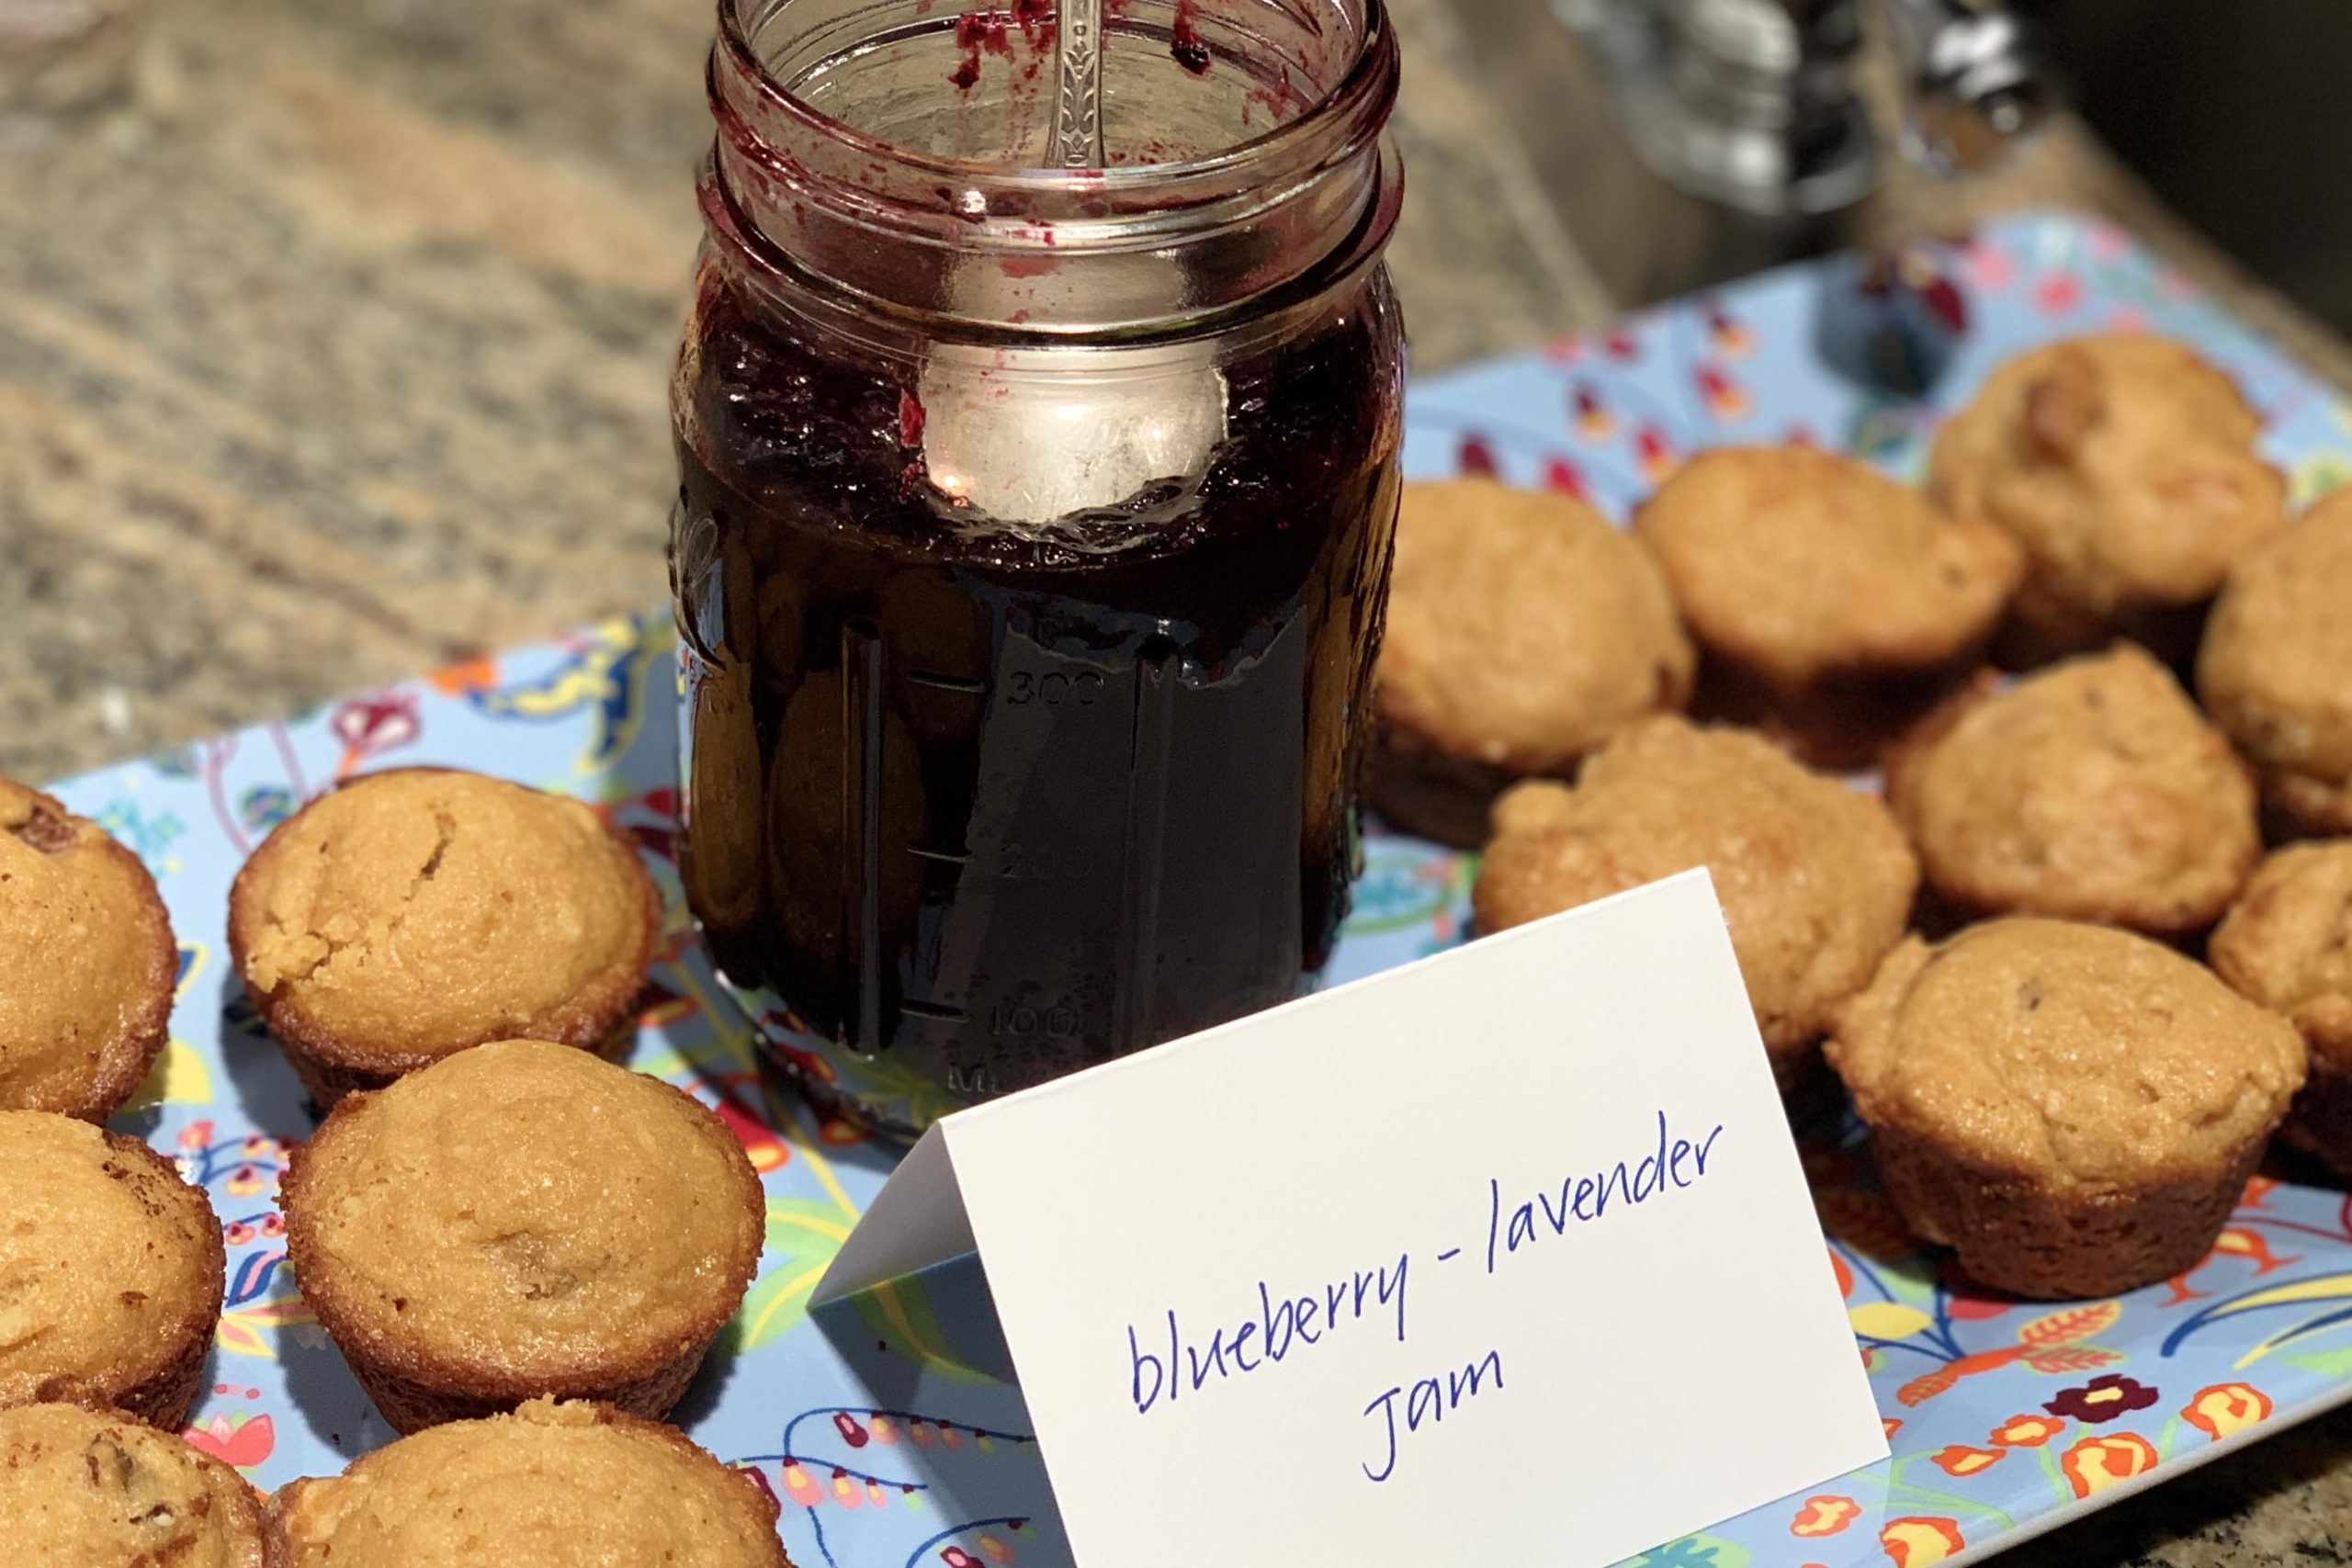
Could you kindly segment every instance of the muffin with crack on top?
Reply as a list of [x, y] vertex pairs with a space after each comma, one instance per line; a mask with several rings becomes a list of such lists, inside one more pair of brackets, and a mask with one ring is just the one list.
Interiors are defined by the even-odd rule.
[[242, 869], [232, 889], [228, 934], [232, 963], [292, 1068], [322, 1111], [350, 1090], [375, 1088], [485, 1041], [531, 1036], [616, 1056], [630, 1044], [632, 1009], [662, 935], [661, 897], [634, 850], [582, 803], [479, 774], [435, 769], [405, 769], [362, 776], [312, 801], [272, 832]]
[[2028, 350], [1996, 367], [1973, 400], [1942, 427], [1932, 449], [1928, 484], [1932, 497], [1958, 517], [1983, 519], [2007, 531], [2024, 549], [2029, 564], [2004, 642], [2007, 661], [2027, 663], [2102, 647], [2120, 632], [2148, 643], [2172, 659], [2189, 651], [2201, 608], [2219, 591], [2234, 560], [2280, 529], [2285, 481], [2258, 451], [2262, 422], [2229, 376], [2183, 344], [2162, 337], [2118, 334], [2071, 339]]
[[1948, 704], [1889, 754], [1887, 797], [1917, 846], [1930, 885], [1954, 909], [1968, 914], [2031, 914], [2118, 925], [2171, 938], [2211, 926], [2238, 892], [2261, 853], [2255, 787], [2245, 765], [2165, 668], [2135, 645], [2120, 644], [2107, 654], [2073, 660], [2034, 673], [2006, 691], [1991, 680]]
[[1588, 762], [1576, 786], [1532, 781], [1501, 796], [1473, 899], [1481, 930], [1505, 930], [1703, 864], [1710, 871], [1759, 1029], [1783, 1094], [1796, 1100], [1819, 1077], [1816, 1045], [1838, 1004], [1862, 986], [1905, 931], [1918, 882], [1917, 863], [1880, 801], [1800, 766], [1780, 749], [1751, 732], [1698, 728], [1677, 717], [1660, 717], [1630, 728]]
[[2304, 1076], [2304, 1045], [2288, 1021], [2236, 995], [2202, 966], [2152, 940], [2109, 928], [2034, 919], [2003, 919], [1969, 928], [1934, 947], [1913, 936], [1888, 956], [1867, 989], [1843, 1007], [1825, 1054], [1853, 1096], [1889, 1192], [1915, 1234], [1957, 1250], [1964, 1270], [1984, 1284], [2027, 1297], [2070, 1298], [2112, 1295], [2180, 1273], [2210, 1250]]

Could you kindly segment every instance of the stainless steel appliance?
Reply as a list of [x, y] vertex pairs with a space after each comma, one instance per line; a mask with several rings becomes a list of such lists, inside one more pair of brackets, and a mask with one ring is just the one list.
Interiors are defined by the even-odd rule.
[[2048, 83], [2027, 33], [2007, 10], [1966, 0], [1456, 0], [1482, 66], [1522, 132], [1521, 140], [1600, 281], [1623, 301], [1658, 299], [1844, 242], [1847, 218], [1875, 186], [1884, 155], [1858, 85], [1867, 7], [1875, 6], [1902, 79], [1904, 152], [1939, 170], [1962, 172], [1987, 166], [2035, 127], [2049, 103]]

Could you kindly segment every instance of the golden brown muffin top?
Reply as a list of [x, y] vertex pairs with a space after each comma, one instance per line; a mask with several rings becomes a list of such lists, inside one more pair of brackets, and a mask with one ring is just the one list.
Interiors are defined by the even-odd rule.
[[1801, 688], [1833, 671], [1905, 672], [1960, 660], [1988, 637], [2023, 571], [2023, 556], [2006, 534], [1982, 520], [1947, 518], [1915, 491], [1853, 459], [1793, 446], [1720, 448], [1699, 454], [1676, 471], [1637, 513], [1634, 530], [1661, 563], [1676, 600], [1702, 644], [1787, 689]]
[[707, 1339], [733, 1312], [755, 1272], [764, 1230], [764, 1197], [746, 1154], [719, 1119], [679, 1089], [573, 1049], [543, 1042], [512, 1040], [465, 1051], [379, 1091], [347, 1096], [295, 1159], [284, 1189], [290, 1256], [306, 1298], [337, 1340], [364, 1345], [370, 1359], [430, 1387], [459, 1387], [485, 1397], [522, 1397], [580, 1377], [615, 1383], [657, 1368]]
[[1986, 685], [1935, 716], [1889, 759], [1889, 797], [1917, 847], [1929, 881], [1948, 898], [1966, 909], [2093, 920], [2161, 933], [2188, 932], [2211, 923], [2235, 896], [2260, 854], [2254, 786], [2220, 730], [2203, 719], [2167, 670], [2135, 646], [2120, 643], [2110, 651], [2054, 665], [1996, 694]]
[[235, 1472], [174, 1436], [118, 1416], [64, 1404], [40, 1404], [0, 1410], [0, 1531], [11, 1562], [46, 1568], [259, 1568], [263, 1562], [263, 1512], [254, 1492]]
[[359, 1458], [340, 1478], [298, 1481], [280, 1492], [273, 1507], [289, 1568], [584, 1568], [661, 1563], [674, 1568], [790, 1568], [775, 1529], [776, 1506], [767, 1494], [670, 1428], [591, 1404], [538, 1400], [509, 1415], [437, 1426]]
[[1804, 1046], [1824, 1032], [1835, 1006], [1860, 987], [1904, 931], [1917, 882], [1917, 867], [1894, 824], [1879, 801], [1804, 769], [1753, 733], [1698, 728], [1670, 716], [1639, 722], [1589, 759], [1574, 788], [1544, 780], [1518, 785], [1496, 802], [1494, 829], [1474, 895], [1478, 924], [1489, 932], [1519, 925], [1700, 865], [1709, 867], [1765, 1043], [1781, 1051]]
[[2339, 830], [2352, 830], [2352, 490], [2343, 490], [2320, 502], [2299, 522], [2237, 561], [2211, 614], [2199, 656], [2197, 678], [2199, 695], [2239, 746], [2298, 795], [2313, 797], [2313, 807], [2300, 814]]
[[1476, 479], [1406, 484], [1403, 491], [1385, 639], [1377, 671], [1379, 710], [1397, 738], [1518, 772], [1544, 772], [1568, 766], [1634, 716], [1681, 706], [1689, 698], [1696, 660], [1657, 567], [1637, 544], [1582, 502], [1564, 494], [1523, 491]]
[[2352, 1072], [2352, 840], [2292, 844], [2267, 856], [2209, 942], [2209, 960], [2223, 979], [2248, 998], [2284, 1015], [2299, 1028], [2313, 1051], [2341, 1072]]
[[218, 1223], [204, 1195], [141, 1143], [47, 1111], [0, 1111], [0, 1405], [51, 1398], [107, 1403], [164, 1371], [196, 1340], [209, 1341], [223, 1293], [224, 1249]]
[[2234, 558], [2281, 526], [2284, 480], [2256, 451], [2261, 423], [2230, 378], [2182, 344], [2160, 337], [2117, 335], [2076, 338], [2030, 350], [1996, 367], [1974, 399], [1942, 427], [1930, 456], [1929, 484], [1932, 495], [1955, 515], [1982, 517], [2007, 530], [2028, 551], [2033, 585], [2059, 602], [2109, 620], [2141, 609], [2197, 604], [2215, 592]]
[[101, 1119], [136, 1090], [164, 1040], [176, 976], [177, 953], [165, 911], [144, 866], [95, 824], [67, 813], [59, 801], [0, 777], [0, 1108], [44, 1110]]
[[1891, 953], [1868, 988], [1844, 1009], [1826, 1050], [1868, 1125], [1900, 1129], [1997, 1179], [2026, 1179], [2049, 1189], [2120, 1187], [2171, 1180], [2210, 1180], [2275, 1128], [2304, 1077], [2303, 1044], [2286, 1020], [2239, 997], [2201, 966], [2154, 941], [2109, 928], [2016, 917], [1976, 925], [1933, 947], [1914, 936]]
[[231, 944], [273, 1031], [343, 1066], [403, 1070], [482, 1041], [527, 1035], [588, 1045], [621, 1015], [639, 987], [659, 934], [659, 901], [638, 858], [584, 804], [474, 773], [414, 768], [366, 776], [315, 800], [275, 830], [240, 874], [232, 896]]

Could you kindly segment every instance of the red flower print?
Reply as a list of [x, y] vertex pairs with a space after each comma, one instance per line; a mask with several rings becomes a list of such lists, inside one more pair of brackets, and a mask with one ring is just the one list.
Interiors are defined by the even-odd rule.
[[2006, 1458], [2006, 1450], [1999, 1449], [1986, 1450], [1962, 1445], [1951, 1445], [1932, 1456], [1932, 1461], [1946, 1473], [1957, 1477], [1965, 1477], [1978, 1473]]
[[1894, 1568], [1923, 1568], [1940, 1562], [1964, 1549], [1966, 1542], [1955, 1519], [1939, 1517], [1905, 1517], [1891, 1521], [1880, 1531], [1880, 1542]]
[[1743, 386], [1720, 367], [1701, 364], [1692, 373], [1696, 388], [1711, 414], [1719, 420], [1735, 421], [1745, 417], [1752, 407], [1752, 400]]
[[1798, 1511], [1790, 1527], [1790, 1534], [1804, 1538], [1816, 1538], [1836, 1535], [1846, 1529], [1860, 1516], [1862, 1509], [1853, 1498], [1831, 1494], [1807, 1498]]
[[266, 1461], [274, 1450], [274, 1423], [269, 1416], [257, 1416], [232, 1429], [226, 1416], [215, 1416], [203, 1427], [188, 1427], [183, 1434], [188, 1444], [234, 1468], [249, 1468]]
[[426, 679], [436, 691], [452, 697], [462, 697], [469, 693], [489, 690], [497, 683], [498, 672], [495, 660], [480, 656], [461, 660], [446, 665], [429, 674]]
[[2072, 274], [2060, 272], [2044, 278], [2035, 290], [2035, 301], [2041, 310], [2050, 314], [2062, 314], [2072, 310], [2081, 302], [2083, 287], [2079, 278]]
[[1580, 383], [1571, 391], [1571, 409], [1578, 437], [1588, 443], [1600, 443], [1613, 439], [1617, 426], [1617, 419], [1597, 388], [1589, 383]]
[[415, 739], [422, 729], [417, 699], [413, 693], [392, 691], [376, 696], [350, 699], [340, 705], [331, 717], [331, 728], [345, 750], [338, 777], [346, 774], [361, 760], [406, 744]]
[[2181, 1412], [2182, 1418], [2216, 1440], [2234, 1434], [2265, 1420], [2275, 1408], [2272, 1400], [2247, 1383], [2234, 1382], [2201, 1389]]
[[2160, 1458], [2153, 1445], [2136, 1434], [2123, 1432], [2084, 1438], [2062, 1455], [2059, 1465], [2077, 1498], [2086, 1498], [2156, 1467]]
[[1948, 1297], [1947, 1313], [1955, 1321], [1971, 1322], [1981, 1321], [1998, 1316], [2013, 1303], [1969, 1296], [1955, 1294]]
[[1996, 242], [1981, 238], [1969, 245], [1962, 265], [1970, 282], [1981, 292], [1995, 292], [2006, 288], [2013, 281], [2016, 268], [2012, 257]]
[[2065, 1423], [2044, 1416], [2018, 1415], [1989, 1434], [1988, 1441], [2004, 1448], [2023, 1447], [2041, 1447], [2065, 1430]]
[[1634, 440], [1636, 459], [1644, 478], [1654, 485], [1661, 481], [1673, 471], [1679, 461], [1672, 446], [1663, 430], [1654, 424], [1645, 424], [1636, 431]]
[[2072, 1418], [2088, 1424], [2101, 1424], [2154, 1405], [2160, 1396], [2158, 1389], [2119, 1374], [2109, 1374], [2096, 1378], [2083, 1387], [2065, 1390], [2043, 1405], [2052, 1415]]
[[1952, 1264], [1948, 1263], [1939, 1271], [1939, 1281], [1946, 1291], [1948, 1314], [1954, 1320], [1974, 1322], [1996, 1317], [2018, 1304], [2017, 1300], [1978, 1283]]

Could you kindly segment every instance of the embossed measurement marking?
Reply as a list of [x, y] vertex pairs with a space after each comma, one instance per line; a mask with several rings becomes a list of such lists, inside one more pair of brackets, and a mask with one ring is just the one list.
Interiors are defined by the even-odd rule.
[[1073, 705], [1092, 706], [1105, 683], [1101, 674], [1086, 671], [1074, 675], [1054, 671], [1041, 676], [1017, 670], [1008, 676], [1005, 700], [1009, 705], [1024, 705], [1035, 703], [1049, 706]]

